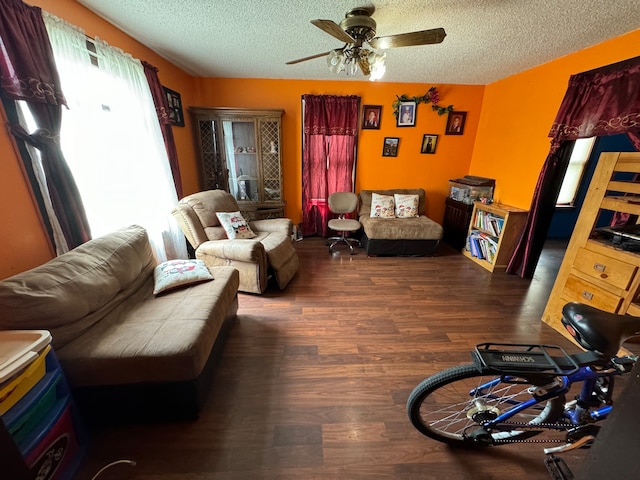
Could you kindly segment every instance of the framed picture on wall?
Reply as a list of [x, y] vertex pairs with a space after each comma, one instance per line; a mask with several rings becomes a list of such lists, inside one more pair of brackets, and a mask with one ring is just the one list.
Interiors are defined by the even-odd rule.
[[184, 119], [182, 105], [181, 101], [181, 97], [179, 93], [175, 91], [163, 86], [163, 90], [166, 98], [168, 106], [168, 114], [171, 125], [184, 126]]
[[424, 134], [421, 149], [421, 154], [434, 154], [437, 146], [438, 135], [434, 134]]
[[364, 105], [363, 110], [362, 129], [380, 129], [381, 112], [382, 106], [374, 105]]
[[385, 137], [384, 140], [382, 156], [385, 157], [397, 157], [400, 138], [396, 137]]
[[450, 111], [448, 117], [445, 133], [447, 135], [463, 135], [464, 129], [466, 118], [466, 112]]
[[415, 126], [416, 121], [416, 117], [417, 103], [413, 101], [406, 101], [401, 103], [398, 109], [397, 126], [400, 127], [411, 126]]

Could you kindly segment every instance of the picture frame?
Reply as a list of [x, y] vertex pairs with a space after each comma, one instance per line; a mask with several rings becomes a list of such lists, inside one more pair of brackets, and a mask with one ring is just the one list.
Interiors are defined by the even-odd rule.
[[400, 138], [398, 137], [385, 137], [384, 139], [382, 155], [384, 157], [397, 157], [398, 153], [399, 142]]
[[398, 110], [397, 123], [397, 127], [408, 127], [415, 126], [416, 122], [416, 118], [417, 104], [415, 101], [405, 101], [400, 103]]
[[163, 86], [162, 88], [166, 98], [168, 107], [168, 116], [170, 124], [182, 127], [184, 127], [184, 118], [182, 106], [181, 97], [179, 93], [173, 90]]
[[378, 105], [364, 105], [363, 108], [362, 129], [380, 129], [381, 114], [382, 106]]
[[463, 134], [466, 121], [466, 116], [467, 112], [449, 111], [445, 132], [446, 135], [461, 135]]
[[434, 154], [436, 150], [438, 139], [438, 134], [424, 134], [421, 146], [421, 154]]

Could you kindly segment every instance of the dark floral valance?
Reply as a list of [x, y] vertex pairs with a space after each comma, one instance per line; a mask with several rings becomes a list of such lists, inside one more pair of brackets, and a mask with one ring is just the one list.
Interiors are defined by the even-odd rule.
[[314, 135], [333, 135], [356, 136], [358, 131], [358, 121], [359, 97], [354, 95], [350, 96], [319, 95], [304, 95], [305, 106], [304, 133]]
[[54, 62], [48, 35], [42, 17], [40, 8], [27, 5], [20, 0], [2, 0], [3, 5], [0, 11], [0, 87], [8, 97], [18, 100], [24, 100], [45, 103], [53, 105], [67, 105], [60, 86], [59, 77]]
[[596, 136], [606, 136], [625, 133], [633, 140], [640, 131], [640, 57], [635, 57], [627, 60], [571, 76], [566, 94], [549, 134], [554, 139], [553, 143], [557, 145], [563, 141]]

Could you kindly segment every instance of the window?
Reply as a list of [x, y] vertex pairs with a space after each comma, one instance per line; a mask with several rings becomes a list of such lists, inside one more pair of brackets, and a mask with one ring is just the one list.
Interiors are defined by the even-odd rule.
[[584, 172], [586, 166], [592, 150], [596, 137], [590, 137], [592, 138], [578, 139], [575, 141], [569, 162], [556, 204], [559, 207], [563, 207], [574, 206], [577, 194]]
[[[161, 131], [151, 93], [140, 61], [121, 51], [97, 39], [89, 42], [82, 31], [54, 16], [43, 12], [62, 86], [69, 108], [63, 107], [60, 140], [61, 148], [78, 187], [86, 211], [93, 238], [135, 223], [145, 227], [158, 262], [171, 258], [187, 258], [187, 252], [183, 235], [171, 217], [170, 211], [177, 202], [177, 196]], [[19, 105], [29, 131], [33, 132], [35, 128], [29, 109], [23, 105]], [[45, 177], [37, 179], [41, 183], [46, 183]], [[33, 162], [39, 162], [36, 154]]]

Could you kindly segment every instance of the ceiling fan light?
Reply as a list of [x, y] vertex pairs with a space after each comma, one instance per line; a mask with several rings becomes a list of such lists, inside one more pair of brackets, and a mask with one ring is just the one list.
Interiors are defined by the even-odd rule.
[[365, 76], [370, 75], [371, 71], [371, 66], [367, 58], [368, 57], [362, 57], [359, 63], [360, 68], [362, 72]]
[[343, 53], [340, 49], [336, 49], [331, 51], [327, 57], [327, 64], [329, 68], [332, 73], [338, 73], [344, 70], [344, 57]]
[[332, 50], [329, 54], [327, 58], [327, 62], [330, 67], [335, 66], [339, 64], [342, 56], [340, 51], [338, 50]]
[[386, 71], [386, 67], [385, 65], [381, 65], [379, 66], [373, 66], [371, 70], [371, 74], [369, 78], [370, 81], [375, 81], [381, 79]]
[[369, 79], [373, 81], [381, 79], [386, 71], [385, 61], [386, 57], [386, 53], [381, 54], [376, 54], [375, 60], [371, 64], [371, 73]]

